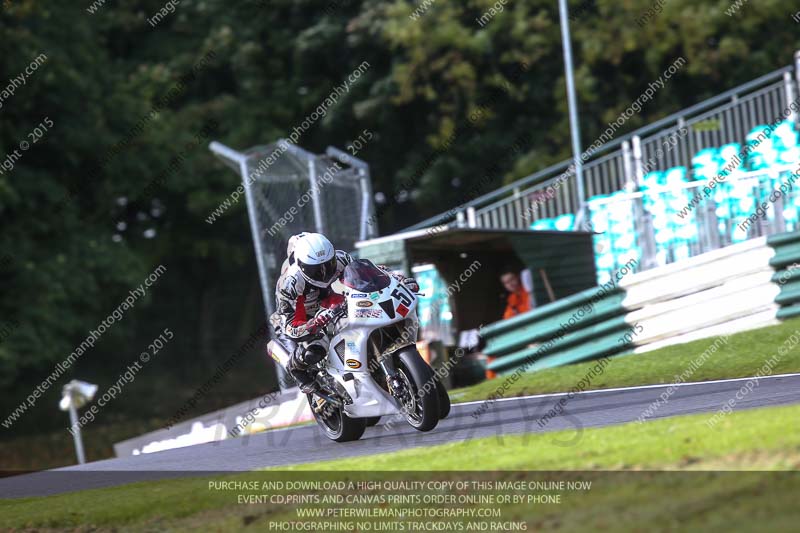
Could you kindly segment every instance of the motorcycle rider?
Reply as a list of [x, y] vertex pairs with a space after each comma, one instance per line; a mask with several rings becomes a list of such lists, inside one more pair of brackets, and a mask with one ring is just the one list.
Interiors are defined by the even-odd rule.
[[[281, 343], [290, 355], [286, 369], [297, 381], [301, 391], [306, 394], [315, 392], [319, 387], [310, 369], [326, 356], [330, 339], [325, 335], [325, 326], [334, 319], [333, 307], [343, 302], [343, 296], [330, 290], [331, 284], [340, 277], [345, 267], [353, 260], [349, 254], [341, 250], [335, 250], [331, 243], [324, 235], [317, 233], [302, 233], [290, 238], [287, 248], [287, 259], [282, 266], [281, 274], [276, 285], [276, 311], [270, 318], [277, 341]], [[418, 293], [419, 287], [414, 279], [392, 273], [385, 266], [378, 267], [392, 275], [412, 290]]]

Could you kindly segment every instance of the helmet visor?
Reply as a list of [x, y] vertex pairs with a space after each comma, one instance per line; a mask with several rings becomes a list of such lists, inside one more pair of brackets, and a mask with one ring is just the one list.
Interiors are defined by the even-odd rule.
[[310, 265], [298, 261], [300, 269], [308, 279], [321, 283], [327, 283], [332, 281], [336, 273], [337, 261], [335, 254], [331, 259], [321, 264]]

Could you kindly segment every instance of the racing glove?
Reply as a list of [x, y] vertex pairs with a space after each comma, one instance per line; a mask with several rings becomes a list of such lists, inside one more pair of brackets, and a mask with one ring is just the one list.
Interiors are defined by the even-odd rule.
[[419, 285], [415, 278], [407, 277], [400, 280], [408, 289], [415, 293], [419, 293]]
[[342, 304], [340, 304], [331, 308], [321, 310], [316, 316], [307, 322], [306, 326], [309, 333], [314, 334], [321, 330], [345, 311], [346, 307]]
[[333, 313], [329, 310], [324, 310], [319, 313], [313, 318], [306, 323], [306, 328], [309, 333], [314, 334], [325, 328], [324, 327], [332, 321], [333, 317]]

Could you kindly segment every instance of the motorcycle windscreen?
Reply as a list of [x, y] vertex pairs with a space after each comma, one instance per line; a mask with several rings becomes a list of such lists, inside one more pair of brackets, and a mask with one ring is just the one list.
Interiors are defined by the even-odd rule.
[[356, 291], [367, 293], [376, 292], [384, 289], [390, 285], [391, 281], [390, 276], [378, 268], [368, 259], [359, 259], [353, 261], [344, 268], [341, 281], [344, 285]]

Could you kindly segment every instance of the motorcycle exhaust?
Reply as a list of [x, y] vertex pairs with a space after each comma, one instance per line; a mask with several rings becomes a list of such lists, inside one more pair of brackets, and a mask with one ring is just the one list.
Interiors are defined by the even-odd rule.
[[286, 369], [290, 359], [290, 355], [284, 347], [279, 343], [274, 340], [270, 340], [267, 345], [267, 351], [271, 358], [280, 364]]

